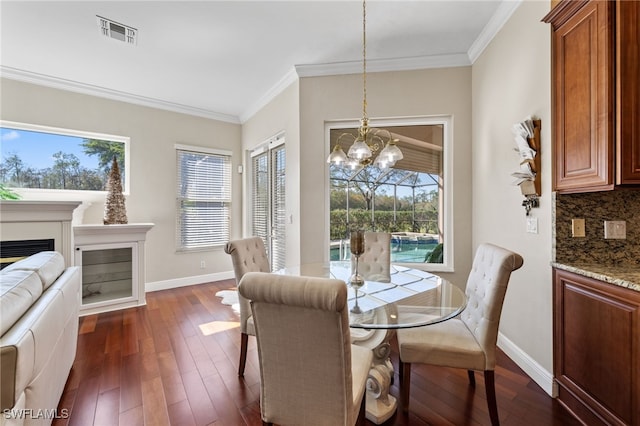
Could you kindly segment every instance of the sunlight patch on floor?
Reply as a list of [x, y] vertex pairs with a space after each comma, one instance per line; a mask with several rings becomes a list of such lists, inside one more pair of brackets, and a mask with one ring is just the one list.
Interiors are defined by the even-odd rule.
[[215, 321], [207, 323], [201, 324], [199, 326], [201, 332], [206, 336], [229, 330], [236, 328], [240, 326], [240, 322], [228, 321]]

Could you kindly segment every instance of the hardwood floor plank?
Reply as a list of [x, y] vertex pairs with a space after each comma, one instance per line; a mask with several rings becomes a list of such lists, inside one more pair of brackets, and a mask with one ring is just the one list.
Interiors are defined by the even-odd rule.
[[110, 352], [105, 355], [102, 367], [100, 385], [100, 393], [105, 392], [119, 387], [120, 385], [121, 362], [122, 356], [120, 351], [113, 352]]
[[132, 354], [122, 358], [122, 367], [120, 379], [120, 407], [121, 413], [142, 405], [141, 381], [140, 374], [140, 358], [139, 354]]
[[95, 329], [97, 322], [98, 315], [90, 315], [83, 317], [80, 319], [79, 330], [79, 334], [93, 333], [91, 332], [95, 331]]
[[99, 386], [99, 378], [94, 376], [92, 377], [88, 377], [82, 381], [78, 389], [69, 421], [69, 426], [84, 426], [94, 424], [95, 415], [97, 403]]
[[170, 425], [190, 426], [196, 426], [195, 420], [194, 420], [189, 402], [186, 399], [172, 404], [168, 406]]
[[197, 370], [182, 374], [182, 379], [190, 406], [191, 408], [196, 425], [206, 425], [218, 419], [218, 414], [210, 399], [203, 382], [203, 378], [199, 375]]
[[164, 393], [161, 378], [158, 376], [148, 380], [143, 380], [141, 386], [143, 406], [144, 420], [145, 425], [166, 425], [170, 424], [169, 415], [167, 408], [167, 404]]
[[187, 397], [181, 377], [177, 372], [173, 374], [161, 375], [162, 384], [164, 391], [166, 402], [170, 405], [175, 404], [182, 401], [186, 401]]
[[[144, 420], [143, 407], [141, 406], [137, 406], [119, 414], [119, 426], [145, 426]], [[97, 422], [95, 426], [100, 426], [100, 423]]]
[[208, 393], [209, 397], [213, 404], [218, 414], [219, 421], [226, 425], [240, 425], [244, 424], [240, 413], [238, 410], [238, 395], [234, 394], [228, 392], [226, 387], [220, 376], [209, 376], [204, 380], [204, 384]]
[[110, 390], [103, 392], [98, 395], [95, 414], [96, 424], [99, 422], [101, 426], [119, 426], [119, 413], [120, 411], [119, 406], [120, 392], [118, 388], [115, 388]]
[[[181, 426], [260, 426], [260, 379], [256, 339], [250, 337], [244, 379], [237, 376], [240, 337], [239, 316], [230, 306], [222, 305], [215, 293], [220, 290], [235, 288], [235, 279], [148, 293], [146, 306], [88, 316], [80, 318], [77, 355], [58, 408], [69, 410], [69, 419], [54, 419], [53, 426], [91, 425], [146, 426], [176, 425]], [[398, 412], [382, 426], [401, 426], [454, 425], [481, 426], [490, 425], [482, 373], [476, 373], [476, 389], [469, 386], [466, 371], [414, 364], [412, 371], [409, 414]], [[499, 416], [502, 426], [579, 426], [578, 422], [550, 397], [502, 352], [497, 351], [496, 386]], [[391, 360], [396, 372], [390, 394], [400, 397], [397, 342], [391, 341]]]

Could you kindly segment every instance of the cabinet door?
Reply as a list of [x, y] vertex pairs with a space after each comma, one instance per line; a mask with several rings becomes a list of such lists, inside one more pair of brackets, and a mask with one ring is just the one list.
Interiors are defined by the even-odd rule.
[[[615, 93], [614, 78], [614, 45], [613, 22], [615, 2], [593, 0], [588, 2], [570, 16], [560, 16], [560, 24], [554, 24], [553, 41], [553, 74], [554, 156], [553, 167], [554, 189], [563, 192], [576, 192], [612, 189], [614, 184], [614, 139], [615, 135], [614, 110]], [[580, 2], [566, 2], [570, 7]]]
[[640, 368], [639, 336], [640, 324], [640, 293], [564, 271], [555, 270], [554, 286], [554, 375], [558, 385], [558, 400], [584, 422], [591, 425], [608, 424], [640, 424], [640, 379], [638, 375]]
[[88, 245], [76, 246], [75, 264], [81, 266], [82, 282], [81, 315], [128, 307], [137, 305], [139, 301], [138, 274], [138, 242], [119, 243]]
[[618, 125], [617, 146], [618, 163], [617, 184], [640, 184], [640, 28], [640, 1], [617, 1], [616, 12], [617, 29], [616, 34], [617, 64], [617, 95], [618, 99], [617, 110]]

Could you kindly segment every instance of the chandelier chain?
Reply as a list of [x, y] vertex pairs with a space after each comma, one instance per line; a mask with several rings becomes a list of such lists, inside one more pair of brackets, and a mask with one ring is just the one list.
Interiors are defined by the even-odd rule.
[[367, 94], [366, 81], [367, 83], [366, 76], [366, 0], [363, 0], [363, 61], [363, 119], [368, 119], [367, 112]]

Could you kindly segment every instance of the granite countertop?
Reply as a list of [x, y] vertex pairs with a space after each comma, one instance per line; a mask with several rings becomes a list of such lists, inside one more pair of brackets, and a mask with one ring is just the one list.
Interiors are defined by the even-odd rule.
[[601, 265], [588, 263], [578, 263], [568, 264], [556, 262], [552, 262], [553, 267], [616, 285], [640, 292], [640, 267], [636, 265], [627, 264], [612, 266]]

